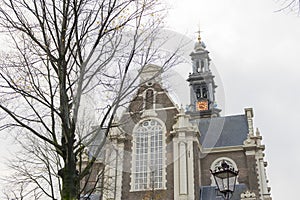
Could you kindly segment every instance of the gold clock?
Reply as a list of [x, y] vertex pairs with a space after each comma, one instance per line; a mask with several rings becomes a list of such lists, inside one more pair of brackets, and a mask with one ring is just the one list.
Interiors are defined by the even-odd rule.
[[200, 111], [208, 110], [208, 101], [198, 101], [197, 104], [197, 110]]

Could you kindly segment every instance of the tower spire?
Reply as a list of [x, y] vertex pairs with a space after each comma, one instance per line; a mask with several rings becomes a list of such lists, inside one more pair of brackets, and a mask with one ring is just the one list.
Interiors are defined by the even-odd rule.
[[201, 40], [200, 29], [195, 33], [198, 33], [197, 41], [195, 44], [194, 51], [190, 54], [192, 62], [192, 67], [193, 71], [190, 74], [187, 80], [190, 85], [190, 107], [189, 111], [192, 117], [210, 117], [219, 116], [219, 112], [222, 110], [216, 108], [215, 97], [215, 90], [216, 86], [214, 80], [214, 76], [211, 72], [210, 67], [210, 62], [211, 60], [208, 54], [209, 54], [203, 41]]

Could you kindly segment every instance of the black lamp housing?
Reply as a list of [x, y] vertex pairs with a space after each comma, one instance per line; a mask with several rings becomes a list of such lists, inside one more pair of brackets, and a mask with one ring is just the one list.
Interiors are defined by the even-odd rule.
[[214, 170], [210, 170], [213, 176], [219, 191], [223, 194], [224, 199], [227, 200], [231, 198], [233, 193], [235, 189], [236, 181], [238, 174], [238, 170], [236, 170], [232, 167], [227, 164], [226, 161], [223, 160], [221, 164], [218, 168]]

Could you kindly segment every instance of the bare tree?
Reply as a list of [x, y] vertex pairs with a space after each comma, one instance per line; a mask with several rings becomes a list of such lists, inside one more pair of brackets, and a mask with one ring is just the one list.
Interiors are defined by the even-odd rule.
[[[78, 199], [80, 195], [80, 181], [89, 174], [105, 142], [104, 138], [94, 152], [94, 157], [83, 164], [81, 157], [84, 153], [85, 148], [90, 145], [99, 134], [108, 135], [112, 122], [119, 108], [125, 105], [129, 95], [136, 89], [139, 72], [133, 76], [128, 75], [131, 68], [140, 69], [149, 63], [158, 62], [164, 69], [172, 66], [176, 60], [176, 52], [164, 54], [159, 50], [164, 40], [157, 37], [159, 31], [163, 24], [164, 8], [158, 1], [148, 0], [53, 0], [2, 0], [0, 8], [0, 23], [2, 30], [9, 34], [12, 47], [9, 52], [1, 56], [0, 85], [1, 130], [15, 131], [21, 141], [24, 135], [33, 136], [23, 145], [33, 145], [28, 150], [32, 152], [34, 156], [25, 160], [21, 157], [24, 161], [32, 161], [32, 165], [41, 164], [48, 177], [35, 176], [36, 169], [32, 167], [33, 172], [19, 166], [13, 166], [24, 174], [29, 173], [36, 185], [34, 192], [55, 199], [57, 194], [63, 199]], [[92, 108], [82, 103], [85, 97], [92, 98], [96, 92], [99, 103], [95, 103]], [[90, 117], [91, 112], [94, 108], [98, 110], [97, 115]], [[61, 188], [54, 186], [54, 182], [61, 184]], [[56, 165], [48, 165], [53, 161]], [[37, 164], [33, 161], [38, 158]], [[163, 41], [160, 43], [154, 41]]]
[[281, 12], [284, 11], [288, 12], [295, 13], [298, 15], [300, 15], [300, 1], [298, 0], [277, 0], [277, 1], [280, 5], [280, 9], [277, 10], [277, 12]]
[[61, 185], [61, 182], [57, 172], [62, 166], [61, 160], [55, 152], [47, 143], [31, 136], [32, 135], [23, 135], [20, 139], [16, 138], [18, 144], [22, 147], [19, 151], [14, 153], [12, 158], [9, 163], [9, 167], [14, 170], [14, 173], [9, 176], [4, 180], [4, 184], [7, 186], [4, 193], [5, 193], [8, 199], [11, 199], [8, 197], [13, 197], [13, 199], [36, 199], [34, 200], [43, 199], [48, 196], [51, 199], [56, 199], [57, 194], [55, 193]]

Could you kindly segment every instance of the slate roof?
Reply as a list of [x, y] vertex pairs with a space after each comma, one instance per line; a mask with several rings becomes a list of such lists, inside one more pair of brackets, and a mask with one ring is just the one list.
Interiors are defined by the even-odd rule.
[[[220, 193], [219, 191], [218, 193], [216, 186], [202, 186], [200, 189], [200, 200], [223, 200], [223, 198]], [[240, 200], [240, 197], [241, 193], [246, 191], [247, 189], [246, 185], [244, 184], [238, 184], [235, 186], [235, 190], [233, 194], [233, 195], [230, 200]]]
[[248, 130], [248, 126], [247, 119], [245, 115], [233, 115], [235, 116], [230, 116], [210, 118], [205, 118], [199, 119], [192, 121], [192, 122], [197, 124], [201, 133], [200, 140], [203, 148], [223, 147], [230, 146], [236, 146], [243, 145], [244, 140], [247, 138]]

